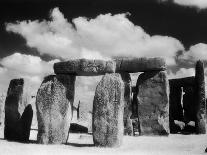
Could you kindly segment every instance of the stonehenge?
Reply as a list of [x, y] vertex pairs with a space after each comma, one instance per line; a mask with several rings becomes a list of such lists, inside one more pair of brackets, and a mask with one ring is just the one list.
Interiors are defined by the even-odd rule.
[[78, 59], [74, 60], [70, 60], [65, 62], [59, 62], [54, 64], [54, 72], [57, 74], [67, 74], [81, 76], [92, 76], [103, 75], [107, 73], [114, 73], [115, 71], [115, 63], [112, 61], [93, 60], [82, 59]]
[[168, 82], [167, 75], [165, 71], [155, 71], [151, 72], [148, 72], [142, 73], [139, 77], [137, 81], [138, 90], [138, 111], [140, 126], [141, 134], [148, 135], [168, 135], [169, 133], [169, 87]]
[[124, 84], [121, 78], [120, 74], [119, 74], [113, 73], [115, 74], [108, 74], [104, 75], [102, 79], [99, 83], [96, 88], [93, 104], [93, 115], [92, 113], [93, 119], [92, 125], [93, 131], [93, 138], [95, 146], [108, 147], [117, 147], [121, 145], [122, 143], [123, 131], [124, 129], [123, 124], [124, 102]]
[[66, 143], [67, 141], [67, 137], [70, 126], [70, 124], [72, 117], [72, 107], [74, 99], [74, 91], [75, 79], [76, 77], [72, 75], [51, 75], [46, 77], [45, 77], [37, 93], [36, 102], [37, 113], [38, 127], [38, 132], [37, 139], [38, 143], [47, 144], [57, 144]]
[[[42, 144], [58, 144], [67, 143], [69, 135], [69, 131], [74, 132], [88, 132], [87, 128], [71, 122], [72, 116], [72, 111], [75, 93], [75, 88], [76, 76], [102, 76], [101, 80], [96, 87], [93, 100], [92, 121], [92, 132], [94, 145], [100, 147], [119, 147], [122, 143], [123, 139], [123, 135], [134, 135], [135, 125], [139, 135], [161, 135], [165, 136], [171, 133], [178, 133], [183, 129], [190, 130], [192, 129], [195, 133], [202, 134], [206, 132], [205, 125], [205, 119], [206, 119], [204, 70], [202, 61], [198, 61], [196, 65], [196, 72], [195, 76], [185, 78], [168, 80], [166, 71], [167, 67], [164, 59], [160, 58], [142, 58], [120, 57], [109, 60], [101, 60], [73, 59], [62, 62], [55, 63], [53, 67], [55, 75], [49, 75], [45, 77], [37, 92], [36, 99], [36, 107], [38, 127], [37, 143]], [[22, 141], [24, 142], [29, 140], [29, 134], [33, 113], [32, 107], [24, 99], [23, 91], [24, 79], [13, 79], [10, 83], [5, 104], [5, 139]], [[130, 73], [136, 73], [141, 72], [137, 77], [136, 86], [132, 86], [132, 81]]]
[[205, 134], [206, 132], [205, 122], [206, 116], [206, 104], [205, 91], [205, 87], [204, 70], [204, 65], [202, 61], [198, 61], [196, 64], [195, 75], [195, 89], [196, 109], [196, 123], [195, 121], [196, 133], [199, 134]]
[[14, 79], [10, 81], [9, 88], [8, 87], [7, 96], [5, 102], [5, 119], [4, 126], [5, 124], [4, 131], [4, 138], [8, 140], [15, 141], [23, 142], [27, 142], [29, 141], [30, 129], [33, 115], [33, 111], [31, 105], [27, 103], [27, 96], [24, 95], [25, 91], [24, 89], [25, 85], [24, 83], [24, 79]]
[[[185, 133], [190, 133], [205, 134], [206, 132], [205, 122], [206, 116], [206, 105], [205, 90], [204, 69], [203, 62], [201, 61], [197, 61], [195, 67], [195, 76], [187, 77], [186, 78], [172, 79], [169, 80], [170, 90], [170, 107], [169, 111], [170, 119], [170, 132], [172, 133], [176, 133], [181, 132], [187, 134]], [[184, 129], [181, 129], [178, 124], [174, 123], [177, 122], [184, 123], [185, 125]]]

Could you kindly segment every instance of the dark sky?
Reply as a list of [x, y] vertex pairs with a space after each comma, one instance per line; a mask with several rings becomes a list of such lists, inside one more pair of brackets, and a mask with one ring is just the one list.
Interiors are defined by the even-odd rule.
[[25, 41], [22, 37], [15, 34], [6, 32], [5, 29], [5, 23], [10, 22], [14, 22], [17, 20], [23, 20], [48, 19], [50, 10], [55, 7], [59, 7], [60, 10], [69, 21], [74, 18], [80, 16], [91, 17], [95, 17], [100, 14], [109, 13], [113, 13], [111, 14], [130, 12], [131, 16], [128, 17], [133, 23], [142, 27], [148, 34], [153, 35], [167, 35], [176, 38], [182, 42], [187, 49], [192, 45], [202, 42], [203, 43], [207, 43], [207, 10], [199, 10], [194, 8], [190, 8], [176, 5], [171, 2], [166, 2], [162, 3], [156, 0], [127, 0], [123, 1], [117, 0], [104, 0], [100, 1], [96, 0], [17, 0], [0, 0], [0, 58], [5, 56], [10, 55], [16, 51], [24, 53], [29, 50], [34, 54], [37, 55], [36, 49], [31, 49], [26, 46]]

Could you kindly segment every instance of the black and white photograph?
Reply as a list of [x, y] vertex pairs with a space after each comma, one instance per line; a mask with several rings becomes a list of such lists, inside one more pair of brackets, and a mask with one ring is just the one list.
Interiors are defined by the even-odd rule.
[[119, 155], [198, 155], [207, 154], [207, 70], [207, 0], [0, 0], [0, 155]]

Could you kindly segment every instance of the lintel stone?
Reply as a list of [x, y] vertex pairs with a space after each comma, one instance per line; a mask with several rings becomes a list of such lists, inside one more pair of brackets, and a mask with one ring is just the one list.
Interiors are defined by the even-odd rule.
[[73, 59], [63, 62], [59, 62], [54, 64], [54, 72], [57, 74], [68, 74], [80, 76], [94, 76], [103, 75], [107, 73], [114, 73], [115, 71], [115, 63], [112, 61], [97, 60], [79, 59]]
[[155, 71], [161, 71], [166, 70], [166, 64], [164, 59], [162, 58], [154, 57], [156, 58], [145, 58], [147, 57], [137, 58], [125, 57], [123, 58], [115, 58], [114, 60], [116, 63], [116, 72], [123, 72], [134, 73], [138, 72]]

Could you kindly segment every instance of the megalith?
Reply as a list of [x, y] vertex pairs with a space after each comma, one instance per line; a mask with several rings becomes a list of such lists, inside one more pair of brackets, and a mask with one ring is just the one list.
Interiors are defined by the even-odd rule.
[[125, 72], [122, 72], [121, 75], [122, 79], [124, 83], [124, 105], [125, 103], [124, 108], [124, 133], [125, 135], [129, 135], [131, 136], [133, 135], [133, 131], [132, 120], [130, 118], [132, 114], [132, 94], [131, 79], [130, 74]]
[[166, 64], [164, 59], [162, 58], [154, 57], [156, 58], [148, 58], [144, 57], [140, 58], [130, 57], [123, 57], [119, 58], [115, 58], [114, 60], [116, 63], [116, 72], [126, 72], [131, 73], [142, 72], [153, 71], [157, 71], [166, 70]]
[[69, 131], [72, 114], [72, 106], [74, 99], [74, 89], [75, 81], [76, 77], [73, 75], [52, 75], [45, 77], [37, 93], [36, 102], [37, 113], [38, 127], [38, 132], [37, 139], [38, 143], [47, 144], [55, 144], [66, 143], [67, 139], [67, 136]]
[[108, 74], [104, 75], [102, 79], [99, 83], [96, 88], [93, 104], [93, 120], [92, 124], [93, 132], [93, 138], [95, 146], [106, 147], [117, 147], [121, 145], [123, 136], [123, 128], [124, 128], [123, 124], [124, 102], [124, 84], [121, 78], [120, 74], [114, 73], [112, 74]]
[[7, 96], [5, 102], [5, 117], [4, 138], [8, 140], [12, 140], [21, 142], [25, 142], [29, 141], [29, 139], [31, 124], [33, 115], [33, 111], [31, 106], [28, 102], [27, 96], [24, 95], [24, 87], [25, 89], [24, 79], [14, 79], [10, 81], [9, 87], [7, 92]]
[[115, 67], [116, 67], [114, 62], [112, 61], [97, 60], [81, 59], [73, 59], [63, 62], [59, 62], [54, 64], [54, 72], [57, 74], [64, 74], [82, 76], [92, 76], [103, 75], [107, 73], [114, 73], [115, 71]]
[[155, 71], [151, 72], [147, 72], [143, 73], [139, 76], [137, 81], [138, 91], [138, 97], [137, 95], [139, 105], [138, 109], [139, 119], [140, 125], [141, 135], [168, 135], [169, 133], [169, 86], [166, 72], [164, 71]]
[[196, 88], [195, 89], [196, 95], [195, 100], [196, 98], [196, 123], [195, 121], [196, 133], [199, 134], [205, 134], [206, 132], [205, 122], [206, 116], [206, 107], [205, 90], [205, 85], [204, 70], [204, 66], [203, 62], [199, 60], [200, 61], [197, 61], [195, 69], [195, 84]]

